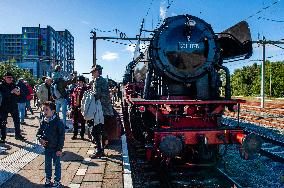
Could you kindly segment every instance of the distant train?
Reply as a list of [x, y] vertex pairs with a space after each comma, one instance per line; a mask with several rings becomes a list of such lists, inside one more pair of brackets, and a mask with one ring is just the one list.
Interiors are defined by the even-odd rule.
[[[231, 99], [230, 73], [227, 67], [223, 66], [223, 61], [235, 61], [248, 58], [252, 55], [252, 44], [250, 31], [247, 23], [243, 21], [219, 34], [214, 33], [210, 25], [201, 19], [190, 15], [180, 15], [165, 19], [164, 23], [155, 31], [148, 50], [149, 61], [147, 75], [145, 82], [135, 82], [133, 78], [134, 68], [137, 62], [131, 62], [127, 68], [124, 78], [124, 114], [128, 119], [130, 126], [129, 130], [134, 139], [145, 145], [147, 160], [169, 161], [176, 159], [191, 165], [211, 165], [216, 163], [220, 157], [220, 145], [239, 144], [241, 153], [244, 158], [248, 158], [260, 149], [262, 143], [255, 135], [246, 135], [240, 127], [230, 127], [222, 124], [222, 116], [225, 109], [234, 110], [239, 109], [242, 100]], [[225, 97], [220, 96], [220, 89], [222, 85], [220, 78], [220, 69], [226, 73]]]

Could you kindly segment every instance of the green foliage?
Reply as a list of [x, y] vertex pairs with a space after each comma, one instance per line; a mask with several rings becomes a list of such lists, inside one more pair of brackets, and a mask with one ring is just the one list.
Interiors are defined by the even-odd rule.
[[[261, 79], [261, 66], [256, 64], [252, 64], [254, 65], [244, 67], [240, 69], [236, 69], [234, 73], [231, 76], [231, 78], [232, 94], [236, 96], [240, 95], [247, 96], [259, 96], [260, 94], [261, 84], [260, 85]], [[270, 75], [271, 77], [271, 97], [284, 97], [284, 62], [271, 62], [267, 61], [265, 64], [266, 68], [265, 69], [265, 91], [266, 95], [270, 95]]]
[[38, 83], [37, 82], [29, 71], [22, 69], [17, 66], [13, 64], [8, 63], [0, 63], [0, 77], [1, 79], [6, 72], [11, 72], [14, 76], [15, 79], [23, 78], [32, 86], [33, 86]]

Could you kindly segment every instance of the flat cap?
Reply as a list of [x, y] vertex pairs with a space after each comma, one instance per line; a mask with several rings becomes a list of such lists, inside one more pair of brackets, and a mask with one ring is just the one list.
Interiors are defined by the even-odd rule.
[[103, 67], [99, 65], [95, 65], [97, 66], [93, 66], [91, 70], [91, 73], [97, 70], [100, 71], [102, 71]]

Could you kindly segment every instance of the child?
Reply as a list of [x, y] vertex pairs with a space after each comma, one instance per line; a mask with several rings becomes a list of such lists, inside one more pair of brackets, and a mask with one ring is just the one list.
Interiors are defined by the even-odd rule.
[[[45, 173], [46, 177], [45, 186], [48, 187], [50, 186], [55, 187], [60, 187], [61, 183], [60, 184], [61, 176], [61, 167], [60, 158], [62, 155], [62, 151], [64, 143], [65, 135], [65, 131], [64, 126], [55, 112], [56, 108], [55, 104], [52, 102], [48, 101], [43, 103], [43, 112], [44, 118], [41, 123], [37, 135], [39, 141], [41, 145], [45, 147]], [[55, 172], [54, 174], [55, 176], [53, 185], [51, 182], [52, 172], [52, 159], [55, 167]]]

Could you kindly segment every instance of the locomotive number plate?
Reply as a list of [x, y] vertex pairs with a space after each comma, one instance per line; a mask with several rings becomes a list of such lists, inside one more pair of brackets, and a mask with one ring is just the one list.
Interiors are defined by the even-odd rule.
[[200, 47], [198, 43], [184, 42], [178, 42], [178, 49], [199, 49]]

